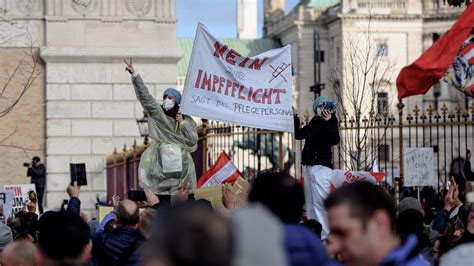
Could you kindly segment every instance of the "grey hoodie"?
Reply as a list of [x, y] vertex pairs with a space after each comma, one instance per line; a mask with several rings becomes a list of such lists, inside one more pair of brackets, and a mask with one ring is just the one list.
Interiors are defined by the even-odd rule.
[[258, 265], [264, 266], [268, 265], [277, 266], [289, 265], [284, 247], [284, 231], [282, 223], [269, 211], [263, 205], [257, 204], [249, 204], [236, 212], [231, 218], [232, 228], [234, 228], [235, 248], [233, 266], [241, 266]]

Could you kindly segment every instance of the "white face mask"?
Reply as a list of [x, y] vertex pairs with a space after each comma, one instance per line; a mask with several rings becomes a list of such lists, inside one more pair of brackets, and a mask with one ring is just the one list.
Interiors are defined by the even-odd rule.
[[171, 110], [174, 106], [175, 105], [173, 100], [166, 98], [165, 100], [164, 98], [163, 104], [163, 108], [167, 111]]

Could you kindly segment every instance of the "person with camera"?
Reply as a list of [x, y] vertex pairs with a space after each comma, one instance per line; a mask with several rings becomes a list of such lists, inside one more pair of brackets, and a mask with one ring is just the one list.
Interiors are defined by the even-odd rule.
[[321, 223], [323, 228], [322, 235], [322, 239], [325, 239], [329, 231], [327, 220], [327, 216], [324, 205], [324, 201], [328, 196], [330, 192], [330, 184], [332, 176], [332, 146], [339, 144], [340, 139], [338, 125], [338, 121], [335, 115], [336, 109], [336, 104], [324, 96], [319, 96], [313, 103], [313, 110], [315, 115], [308, 124], [301, 128], [299, 117], [295, 114], [294, 120], [295, 132], [295, 138], [299, 140], [305, 140], [304, 146], [301, 159], [304, 166], [304, 181], [305, 203], [308, 219], [314, 219]]
[[27, 177], [31, 177], [31, 183], [35, 185], [36, 192], [37, 196], [39, 212], [43, 214], [43, 198], [46, 182], [46, 167], [41, 163], [41, 159], [37, 156], [36, 156], [32, 158], [32, 162], [30, 163], [24, 163], [24, 167], [28, 167], [27, 176]]

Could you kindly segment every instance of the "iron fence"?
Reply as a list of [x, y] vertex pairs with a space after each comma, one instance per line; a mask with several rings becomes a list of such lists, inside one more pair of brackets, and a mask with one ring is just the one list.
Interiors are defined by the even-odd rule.
[[[459, 104], [450, 110], [445, 104], [438, 110], [434, 110], [430, 105], [426, 110], [422, 110], [417, 106], [412, 110], [405, 110], [404, 104], [399, 103], [398, 110], [387, 110], [381, 114], [372, 114], [367, 117], [352, 117], [342, 112], [338, 115], [341, 143], [333, 148], [333, 158], [334, 168], [388, 172], [386, 181], [390, 183], [394, 177], [403, 177], [403, 148], [432, 147], [434, 151], [435, 170], [438, 180], [438, 189], [444, 185], [451, 174], [461, 174], [467, 150], [474, 148], [474, 103], [467, 109], [463, 109]], [[299, 179], [303, 175], [300, 156], [304, 141], [295, 140], [292, 133], [256, 129], [223, 123], [203, 120], [200, 126], [201, 135], [200, 140], [198, 175], [204, 173], [214, 162], [222, 151], [226, 152], [246, 177], [250, 179], [263, 172], [272, 171], [287, 171]], [[303, 117], [302, 123], [309, 123], [309, 117]], [[360, 141], [362, 135], [364, 140]]]

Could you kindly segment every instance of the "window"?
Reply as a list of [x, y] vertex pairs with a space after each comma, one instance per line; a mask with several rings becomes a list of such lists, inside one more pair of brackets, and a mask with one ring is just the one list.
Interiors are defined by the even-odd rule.
[[388, 111], [388, 93], [384, 92], [380, 92], [378, 93], [377, 94], [377, 114], [383, 114]]
[[388, 47], [386, 43], [380, 43], [382, 44], [377, 44], [377, 48], [376, 55], [379, 56], [388, 56]]

